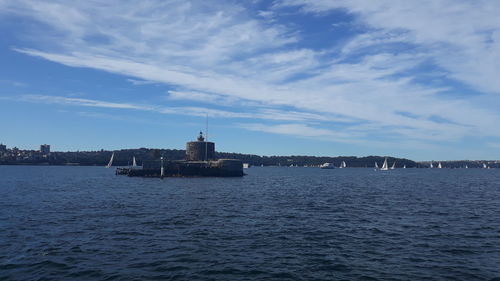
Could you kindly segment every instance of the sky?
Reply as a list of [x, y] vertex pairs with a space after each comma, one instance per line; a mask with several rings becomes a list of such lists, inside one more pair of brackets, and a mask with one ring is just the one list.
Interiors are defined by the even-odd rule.
[[25, 149], [38, 149], [40, 144], [49, 143], [53, 151], [108, 150], [139, 147], [184, 149], [186, 141], [194, 140], [200, 130], [205, 131], [208, 116], [208, 139], [215, 142], [218, 151], [266, 155], [363, 156], [386, 155], [417, 160], [500, 159], [500, 1], [481, 0], [345, 0], [205, 1], [167, 0], [130, 1], [124, 0], [88, 1], [0, 0], [0, 143]]

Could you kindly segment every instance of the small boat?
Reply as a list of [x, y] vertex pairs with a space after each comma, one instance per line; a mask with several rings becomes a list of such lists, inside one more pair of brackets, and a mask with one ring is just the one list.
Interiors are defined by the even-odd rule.
[[321, 164], [320, 167], [322, 169], [333, 169], [335, 168], [333, 164], [329, 163], [323, 163], [325, 164]]
[[346, 164], [345, 161], [342, 161], [340, 166], [338, 167], [341, 168], [346, 168]]
[[468, 169], [468, 165], [466, 163], [465, 168], [466, 169]]
[[115, 170], [115, 174], [118, 175], [128, 175], [130, 171], [138, 168], [138, 166], [134, 155], [133, 158], [132, 164], [131, 166], [129, 161], [129, 165], [126, 167], [119, 167]]
[[391, 167], [390, 169], [392, 170], [396, 168], [395, 167], [396, 160]]
[[135, 156], [133, 156], [132, 166], [128, 167], [131, 169], [135, 169], [138, 168], [138, 167]]
[[378, 170], [379, 168], [378, 164], [377, 163], [376, 161], [375, 163], [375, 167], [374, 165], [375, 170]]
[[433, 165], [432, 161], [430, 164], [430, 168], [434, 168]]
[[105, 167], [108, 168], [110, 168], [112, 165], [114, 157], [114, 152], [113, 152], [109, 162]]
[[128, 174], [131, 169], [131, 168], [118, 167], [117, 169], [116, 167], [115, 174], [118, 175], [128, 175]]
[[440, 163], [439, 161], [438, 166], [437, 168], [441, 169], [442, 168], [441, 161]]
[[404, 163], [403, 169], [406, 169], [406, 165]]
[[383, 164], [383, 166], [379, 169], [383, 171], [389, 170], [387, 159], [386, 157]]

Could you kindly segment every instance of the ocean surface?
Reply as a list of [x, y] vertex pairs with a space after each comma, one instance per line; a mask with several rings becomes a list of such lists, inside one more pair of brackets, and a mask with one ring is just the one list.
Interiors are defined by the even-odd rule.
[[384, 172], [361, 168], [326, 170], [315, 168], [253, 167], [244, 171], [249, 175], [242, 178], [132, 178], [114, 175], [114, 170], [97, 167], [0, 166], [0, 280], [411, 280], [500, 280], [500, 169], [400, 169]]

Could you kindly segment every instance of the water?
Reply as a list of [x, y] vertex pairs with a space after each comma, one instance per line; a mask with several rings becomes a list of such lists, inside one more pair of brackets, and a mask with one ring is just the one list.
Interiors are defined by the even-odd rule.
[[333, 280], [489, 280], [500, 277], [500, 170], [462, 169], [411, 169], [382, 172], [369, 169], [340, 169], [251, 167], [244, 178], [141, 179], [114, 175], [114, 170], [100, 167], [30, 167], [0, 166], [0, 279], [17, 280], [89, 279], [106, 280]]

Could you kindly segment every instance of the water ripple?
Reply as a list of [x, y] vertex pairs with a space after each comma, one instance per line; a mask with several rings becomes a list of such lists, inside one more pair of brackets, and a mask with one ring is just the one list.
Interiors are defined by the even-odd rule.
[[171, 179], [166, 180], [115, 177], [110, 170], [97, 167], [16, 167], [0, 166], [0, 256], [0, 279], [15, 280], [91, 279], [96, 280], [342, 280], [500, 280], [500, 184], [500, 170], [451, 170], [407, 169], [382, 173], [367, 169], [341, 169], [329, 171], [311, 168], [250, 168], [244, 178], [228, 179], [221, 178]]

